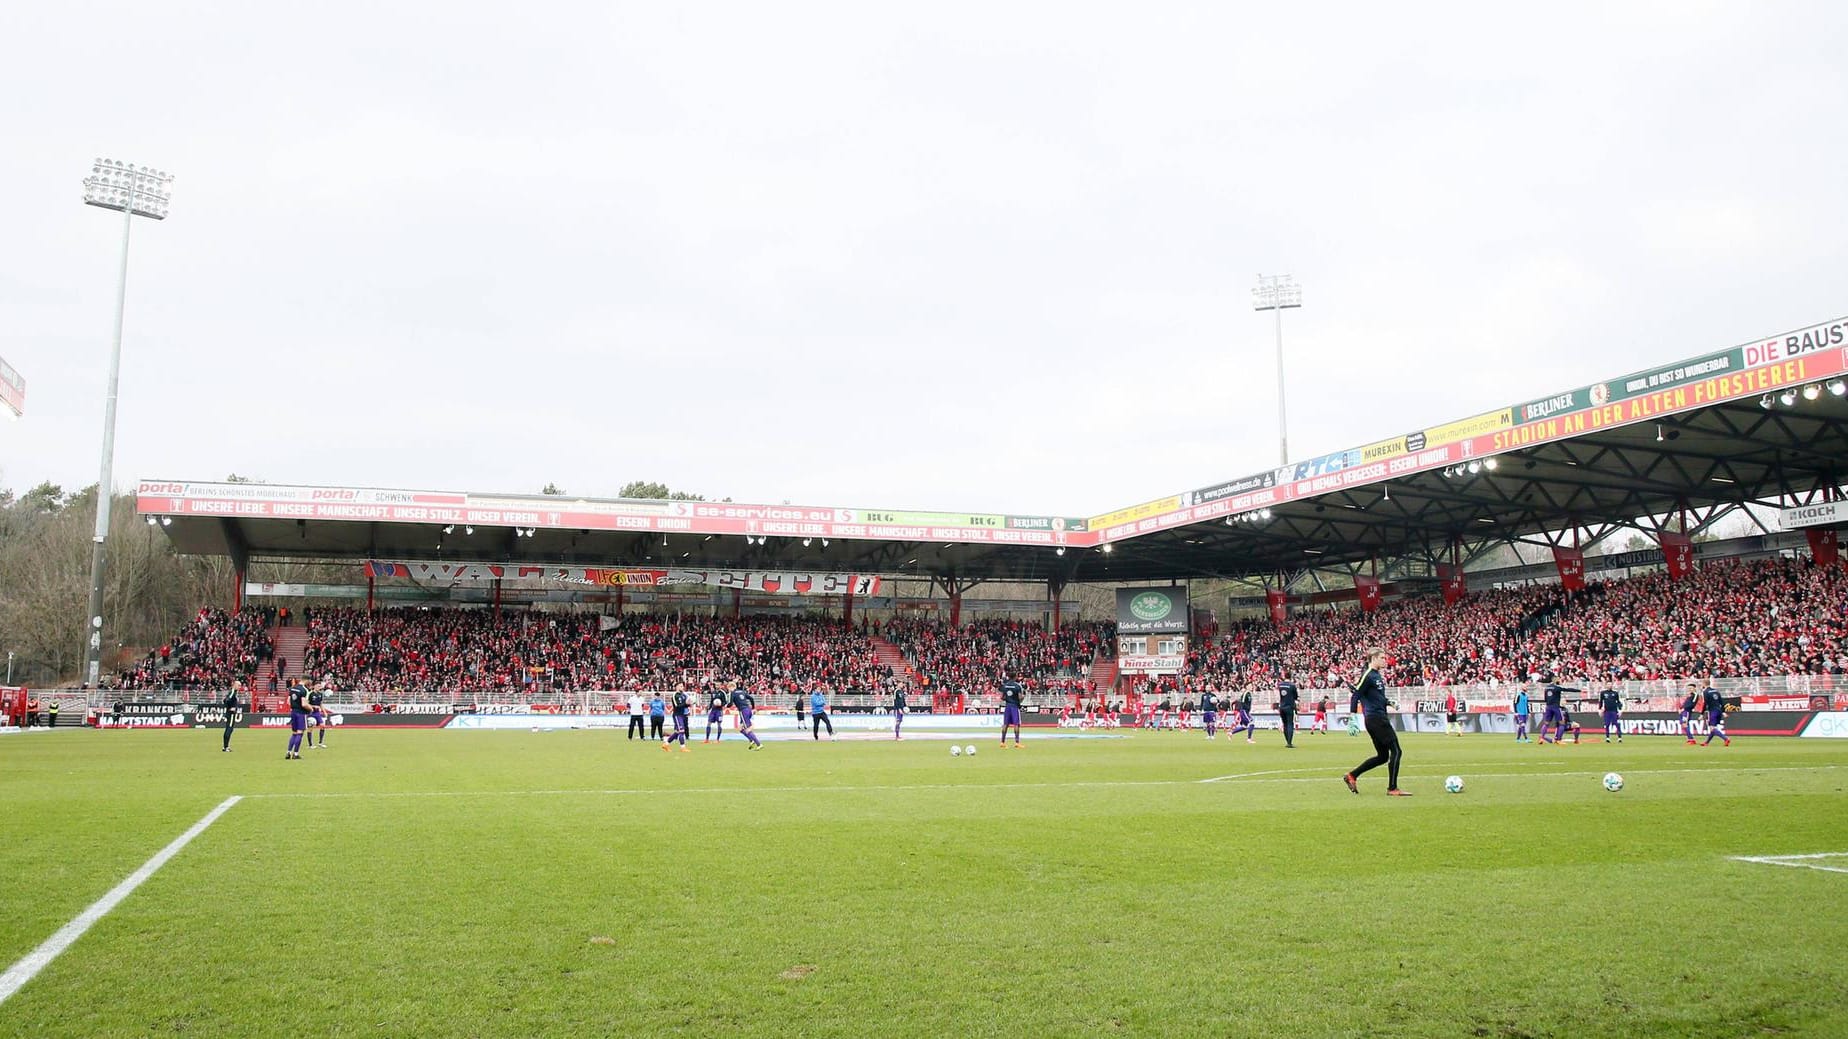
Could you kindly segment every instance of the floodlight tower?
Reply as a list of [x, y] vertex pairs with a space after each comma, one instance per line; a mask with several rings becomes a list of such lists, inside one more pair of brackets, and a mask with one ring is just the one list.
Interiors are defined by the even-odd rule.
[[1282, 313], [1283, 309], [1300, 308], [1302, 304], [1302, 288], [1294, 283], [1291, 275], [1259, 276], [1257, 285], [1252, 289], [1254, 311], [1271, 310], [1275, 315], [1277, 358], [1277, 384], [1279, 403], [1280, 465], [1287, 465], [1288, 460], [1283, 351]]
[[92, 691], [98, 687], [102, 653], [103, 589], [106, 539], [109, 531], [116, 410], [131, 227], [135, 215], [162, 221], [167, 215], [172, 174], [118, 160], [97, 158], [91, 175], [84, 180], [84, 204], [123, 213], [121, 254], [113, 336], [105, 400], [103, 440], [96, 506], [86, 656], [86, 683]]

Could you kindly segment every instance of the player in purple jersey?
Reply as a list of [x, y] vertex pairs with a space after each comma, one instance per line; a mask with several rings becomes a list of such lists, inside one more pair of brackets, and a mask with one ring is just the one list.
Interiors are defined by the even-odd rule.
[[1247, 691], [1232, 703], [1230, 712], [1232, 723], [1226, 730], [1229, 739], [1241, 731], [1247, 735], [1247, 743], [1254, 743], [1255, 725], [1251, 713], [1252, 695]]
[[707, 721], [704, 742], [722, 741], [723, 727], [723, 713], [727, 703], [727, 697], [722, 689], [716, 686], [709, 691]]
[[1218, 703], [1215, 694], [1210, 691], [1203, 691], [1200, 697], [1199, 703], [1206, 739], [1211, 740], [1216, 739], [1218, 715]]
[[1607, 744], [1613, 742], [1622, 743], [1621, 708], [1621, 696], [1616, 690], [1607, 688], [1599, 694], [1601, 719], [1604, 730], [1604, 740]]
[[1007, 746], [1007, 733], [1010, 726], [1014, 732], [1014, 745], [1017, 750], [1020, 746], [1021, 733], [1022, 699], [1025, 689], [1019, 682], [1010, 677], [1006, 677], [999, 687], [1003, 702], [1003, 721], [1001, 733], [1001, 746]]
[[1678, 718], [1681, 732], [1684, 737], [1685, 745], [1696, 745], [1692, 724], [1694, 714], [1699, 698], [1699, 684], [1695, 682], [1688, 682], [1686, 694], [1679, 707]]
[[750, 743], [749, 749], [753, 751], [762, 748], [761, 740], [755, 735], [753, 722], [754, 712], [754, 697], [740, 685], [730, 694], [730, 702], [738, 716], [737, 727]]
[[1726, 699], [1720, 692], [1709, 684], [1701, 693], [1702, 705], [1708, 716], [1709, 733], [1702, 746], [1709, 746], [1716, 735], [1723, 740], [1723, 746], [1730, 746], [1730, 739], [1725, 730], [1725, 715], [1727, 708]]
[[680, 750], [684, 753], [690, 753], [688, 742], [690, 733], [689, 716], [690, 700], [684, 684], [672, 694], [670, 705], [673, 729], [662, 744], [663, 751], [671, 751], [676, 740], [680, 745]]
[[[1561, 686], [1549, 672], [1543, 676], [1544, 688], [1543, 692], [1545, 708], [1542, 721], [1540, 745], [1560, 745], [1567, 730], [1570, 717], [1563, 704], [1563, 694], [1567, 692], [1581, 692], [1578, 688]], [[1548, 732], [1549, 726], [1555, 730], [1549, 739]]]
[[308, 710], [307, 698], [308, 690], [298, 682], [290, 685], [289, 690], [290, 728], [291, 733], [284, 760], [300, 760], [300, 750], [307, 726]]
[[[328, 675], [323, 680], [319, 687], [310, 692], [308, 700], [310, 711], [310, 723], [315, 731], [304, 733], [309, 746], [325, 750], [325, 733], [330, 712], [325, 705], [327, 696], [336, 690], [332, 675]], [[318, 733], [318, 743], [315, 737]]]

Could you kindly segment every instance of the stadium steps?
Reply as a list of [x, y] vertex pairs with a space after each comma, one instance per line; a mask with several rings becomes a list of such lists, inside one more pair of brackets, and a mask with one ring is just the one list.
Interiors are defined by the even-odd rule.
[[1116, 692], [1119, 678], [1118, 666], [1115, 657], [1106, 655], [1094, 658], [1088, 671], [1087, 678], [1099, 693], [1108, 694]]
[[913, 687], [917, 686], [918, 676], [912, 664], [896, 646], [879, 635], [869, 635], [868, 638], [873, 647], [877, 661], [881, 664], [891, 669], [894, 675], [904, 680]]
[[260, 665], [253, 679], [254, 688], [260, 693], [267, 693], [269, 680], [277, 675], [276, 658], [287, 660], [288, 670], [283, 678], [301, 678], [301, 668], [308, 636], [304, 627], [298, 625], [289, 627], [271, 626], [268, 631], [274, 652], [271, 658]]

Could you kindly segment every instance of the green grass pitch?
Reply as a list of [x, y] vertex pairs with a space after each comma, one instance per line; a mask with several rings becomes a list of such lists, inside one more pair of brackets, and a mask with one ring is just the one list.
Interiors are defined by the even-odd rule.
[[[1848, 743], [1759, 739], [1699, 750], [1662, 737], [1543, 750], [1498, 737], [1405, 736], [1407, 800], [1385, 798], [1382, 769], [1353, 797], [1337, 777], [1366, 754], [1362, 738], [1307, 735], [1290, 751], [1270, 732], [1255, 745], [1174, 734], [1084, 740], [1034, 739], [1018, 752], [970, 735], [980, 754], [953, 760], [944, 741], [700, 745], [671, 755], [606, 732], [342, 731], [298, 763], [281, 760], [285, 733], [241, 730], [227, 756], [215, 731], [70, 732], [0, 738], [0, 969], [24, 956], [231, 794], [240, 801], [0, 1008], [0, 1036], [1578, 1036], [1848, 1035], [1848, 873], [1746, 862], [1732, 858], [1848, 851]], [[1627, 776], [1620, 794], [1600, 788], [1607, 769]], [[1441, 791], [1452, 772], [1468, 782], [1460, 796]]]

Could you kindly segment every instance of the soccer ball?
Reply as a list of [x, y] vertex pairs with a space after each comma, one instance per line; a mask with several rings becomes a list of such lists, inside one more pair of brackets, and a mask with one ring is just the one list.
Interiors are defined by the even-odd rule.
[[953, 744], [949, 749], [952, 757], [960, 756], [962, 752], [962, 747]]
[[1444, 783], [1444, 788], [1448, 793], [1455, 794], [1462, 792], [1464, 788], [1464, 782], [1460, 776], [1452, 775], [1447, 778]]
[[965, 749], [965, 753], [970, 756], [974, 756], [977, 751], [976, 745], [968, 745]]
[[1605, 774], [1602, 780], [1602, 784], [1605, 789], [1612, 792], [1620, 791], [1624, 785], [1624, 779], [1620, 774], [1613, 772]]

